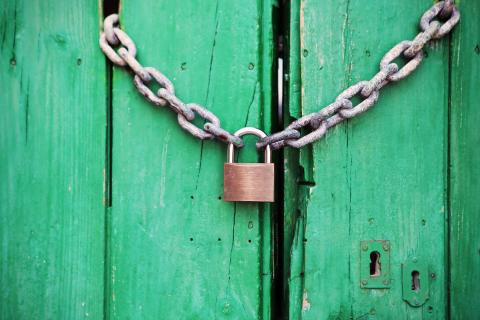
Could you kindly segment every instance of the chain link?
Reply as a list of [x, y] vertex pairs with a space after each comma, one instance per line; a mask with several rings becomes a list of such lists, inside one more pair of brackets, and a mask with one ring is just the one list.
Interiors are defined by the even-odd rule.
[[[258, 140], [257, 148], [264, 148], [269, 144], [274, 150], [287, 146], [299, 148], [323, 138], [328, 130], [345, 120], [361, 114], [374, 106], [378, 99], [382, 88], [389, 83], [398, 81], [410, 75], [420, 64], [424, 57], [423, 48], [432, 40], [441, 38], [450, 32], [460, 19], [460, 15], [452, 0], [445, 0], [435, 4], [423, 14], [420, 20], [421, 31], [412, 41], [401, 41], [385, 54], [380, 63], [379, 72], [367, 81], [361, 81], [351, 86], [338, 95], [334, 102], [319, 111], [304, 116], [294, 121], [283, 130]], [[178, 114], [177, 119], [180, 126], [194, 136], [200, 139], [217, 139], [226, 143], [231, 143], [237, 147], [243, 147], [243, 140], [222, 128], [219, 119], [212, 113], [200, 105], [193, 103], [185, 103], [175, 95], [175, 90], [171, 81], [163, 74], [155, 68], [142, 66], [136, 58], [136, 45], [128, 35], [118, 27], [119, 19], [117, 14], [112, 14], [104, 19], [104, 30], [101, 34], [99, 41], [100, 47], [109, 60], [119, 66], [128, 66], [135, 74], [133, 81], [136, 88], [147, 100], [157, 106], [168, 106]], [[192, 123], [196, 115], [200, 116], [206, 122], [201, 129]], [[153, 80], [161, 87], [155, 94], [148, 86]], [[405, 65], [401, 68], [393, 61], [403, 56], [406, 61]], [[363, 100], [354, 107], [351, 99], [356, 96], [360, 96]], [[113, 47], [119, 47], [116, 51]]]
[[[158, 106], [166, 106], [168, 102], [164, 99], [160, 98], [158, 94], [153, 93], [147, 85], [143, 81], [141, 77], [135, 74], [134, 79], [134, 84], [139, 92], [149, 101], [154, 104]], [[149, 73], [150, 76], [155, 80], [157, 84], [164, 88], [173, 95], [174, 93], [174, 87], [170, 80], [159, 71], [154, 68], [150, 67], [145, 67], [144, 70]]]
[[[173, 84], [163, 73], [152, 67], [144, 67], [136, 58], [136, 46], [130, 37], [122, 30], [118, 27], [119, 19], [117, 14], [111, 14], [104, 21], [104, 31], [101, 33], [99, 41], [100, 47], [109, 60], [119, 66], [128, 66], [135, 73], [133, 81], [136, 88], [147, 100], [157, 106], [168, 106], [178, 114], [177, 119], [180, 126], [185, 130], [194, 136], [202, 140], [216, 138], [221, 141], [227, 143], [232, 143], [237, 147], [242, 147], [244, 143], [242, 139], [233, 135], [221, 127], [219, 119], [212, 113], [200, 105], [192, 103], [184, 103], [179, 97], [175, 95], [175, 90]], [[198, 127], [193, 124], [196, 114], [206, 121], [203, 129]], [[147, 86], [154, 80], [161, 88], [155, 93]], [[119, 47], [116, 51], [113, 47]]]
[[[329, 129], [345, 120], [359, 115], [374, 106], [379, 97], [380, 91], [387, 83], [398, 81], [408, 76], [417, 68], [424, 58], [423, 48], [432, 40], [441, 38], [448, 34], [458, 22], [460, 18], [459, 12], [451, 0], [438, 2], [425, 12], [420, 21], [421, 32], [411, 41], [402, 41], [389, 50], [381, 60], [379, 72], [367, 81], [361, 81], [351, 86], [345, 90], [336, 98], [335, 102], [317, 112], [306, 115], [295, 121], [282, 131], [261, 139], [257, 143], [258, 149], [270, 144], [274, 150], [288, 145], [295, 148], [300, 148], [321, 139]], [[401, 69], [393, 61], [403, 55], [406, 61], [405, 65]], [[359, 96], [364, 99], [357, 105], [352, 107], [351, 99], [355, 96]], [[302, 136], [301, 129], [307, 128], [311, 131]], [[443, 23], [437, 19], [444, 21]]]

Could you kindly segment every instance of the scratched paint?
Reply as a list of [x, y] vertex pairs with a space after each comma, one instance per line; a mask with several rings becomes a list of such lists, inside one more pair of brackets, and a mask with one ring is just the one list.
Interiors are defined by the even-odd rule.
[[[115, 291], [115, 300], [109, 298], [108, 305], [120, 317], [133, 318], [142, 317], [215, 319], [227, 316], [235, 318], [267, 318], [270, 311], [270, 244], [269, 215], [254, 204], [232, 204], [223, 201], [223, 164], [226, 159], [226, 146], [218, 141], [201, 141], [193, 137], [179, 127], [175, 115], [167, 108], [153, 108], [134, 88], [127, 70], [114, 68], [113, 82], [112, 217], [111, 259], [115, 260], [116, 280], [109, 290]], [[177, 1], [152, 1], [143, 2], [123, 1], [120, 19], [123, 27], [138, 45], [138, 61], [157, 68], [172, 80], [177, 95], [185, 102], [197, 101], [221, 118], [223, 127], [231, 132], [246, 124], [270, 131], [269, 109], [271, 78], [271, 49], [258, 36], [271, 37], [271, 8], [267, 2], [211, 1], [188, 1], [179, 6]], [[240, 154], [240, 161], [256, 162], [257, 156], [252, 140]], [[197, 126], [202, 127], [204, 122], [195, 120]], [[251, 220], [253, 227], [247, 228]]]

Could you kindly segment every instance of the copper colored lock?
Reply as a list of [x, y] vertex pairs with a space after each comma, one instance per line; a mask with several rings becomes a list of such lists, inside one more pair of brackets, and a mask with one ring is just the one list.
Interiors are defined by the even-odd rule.
[[[274, 165], [271, 161], [271, 149], [268, 144], [265, 149], [264, 163], [234, 163], [234, 145], [230, 143], [228, 147], [227, 163], [224, 164], [224, 201], [247, 202], [274, 202]], [[235, 132], [235, 136], [242, 136], [246, 134], [252, 134], [261, 138], [267, 135], [263, 132], [255, 128], [246, 127]]]

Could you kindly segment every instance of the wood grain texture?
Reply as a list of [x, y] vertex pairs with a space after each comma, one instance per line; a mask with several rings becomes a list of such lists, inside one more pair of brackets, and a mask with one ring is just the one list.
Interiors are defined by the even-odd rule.
[[0, 289], [0, 319], [99, 319], [103, 318], [104, 248], [104, 219], [103, 190], [105, 158], [105, 106], [106, 92], [105, 60], [98, 46], [99, 9], [96, 1], [18, 1], [3, 1], [0, 7], [0, 86], [2, 90], [0, 97], [0, 207]]
[[[299, 153], [297, 149], [286, 148], [282, 151], [284, 155], [284, 183], [283, 187], [284, 201], [283, 230], [283, 275], [284, 283], [282, 295], [282, 313], [284, 319], [300, 319], [301, 308], [293, 307], [288, 302], [292, 301], [296, 302], [301, 301], [303, 290], [303, 280], [304, 252], [301, 248], [303, 243], [304, 221], [303, 217], [305, 193], [308, 189], [308, 184], [305, 180], [303, 169], [299, 165]], [[286, 77], [283, 103], [284, 107], [284, 127], [288, 126], [293, 118], [299, 118], [301, 102], [300, 45], [299, 33], [301, 20], [299, 1], [288, 1], [285, 20], [289, 22], [284, 27], [285, 40], [286, 46], [285, 51], [288, 55], [284, 59], [284, 67], [288, 77]]]
[[[428, 56], [421, 67], [407, 79], [382, 91], [378, 104], [366, 114], [340, 125], [327, 134], [326, 138], [312, 147], [301, 150], [297, 178], [300, 198], [297, 202], [297, 213], [291, 209], [285, 213], [298, 215], [291, 255], [290, 294], [290, 314], [292, 319], [324, 319], [391, 318], [400, 319], [423, 318], [440, 319], [446, 316], [447, 303], [446, 288], [446, 240], [447, 200], [446, 195], [448, 139], [448, 39], [427, 47]], [[345, 1], [329, 2], [313, 0], [302, 0], [299, 7], [300, 22], [299, 37], [301, 60], [301, 105], [290, 105], [294, 117], [315, 111], [331, 102], [343, 89], [360, 80], [369, 79], [377, 72], [380, 59], [390, 48], [401, 40], [413, 38], [418, 32], [418, 20], [431, 3], [423, 1], [394, 2], [381, 0], [371, 6], [359, 1]], [[390, 255], [392, 282], [390, 289], [360, 289], [360, 244], [361, 240], [389, 240], [392, 247]], [[423, 275], [430, 283], [430, 300], [421, 308], [411, 308], [402, 299], [401, 264], [413, 256], [428, 264], [430, 272], [435, 274], [434, 281]]]
[[[98, 48], [98, 29], [103, 15], [98, 3], [8, 0], [0, 7], [0, 179], [0, 319], [138, 319], [268, 319], [282, 316], [297, 319], [475, 319], [479, 313], [480, 279], [479, 174], [479, 93], [480, 55], [479, 2], [460, 2], [462, 19], [451, 39], [440, 40], [427, 48], [428, 56], [413, 76], [382, 91], [377, 107], [331, 131], [324, 140], [299, 152], [288, 148], [284, 152], [284, 168], [283, 275], [282, 301], [271, 301], [272, 267], [272, 208], [268, 205], [224, 203], [221, 198], [226, 146], [212, 141], [200, 142], [180, 129], [171, 110], [152, 107], [134, 88], [131, 74], [123, 68], [114, 68], [112, 88], [108, 86], [104, 56]], [[138, 58], [144, 65], [157, 67], [175, 82], [177, 94], [187, 102], [198, 102], [219, 115], [223, 126], [230, 131], [249, 125], [270, 132], [273, 60], [272, 1], [140, 1], [121, 0], [121, 22], [138, 46]], [[323, 1], [291, 1], [287, 13], [288, 76], [287, 80], [289, 113], [285, 123], [329, 104], [345, 87], [374, 75], [383, 54], [399, 41], [412, 38], [418, 31], [418, 19], [432, 1], [378, 1], [371, 5], [358, 0]], [[360, 240], [390, 240], [391, 289], [360, 289]], [[413, 309], [402, 300], [401, 265], [415, 256], [429, 267], [430, 297], [424, 306]], [[247, 147], [240, 152], [240, 162], [263, 160], [254, 150], [254, 138], [247, 138]], [[107, 134], [109, 112], [113, 112], [113, 142]], [[113, 97], [113, 109], [108, 111], [109, 89]], [[110, 182], [108, 166], [113, 168]]]
[[480, 192], [480, 131], [478, 127], [480, 120], [480, 114], [478, 106], [480, 99], [479, 81], [480, 69], [480, 28], [478, 23], [480, 14], [480, 3], [476, 1], [463, 1], [459, 5], [462, 14], [461, 23], [453, 36], [451, 66], [451, 108], [450, 183], [450, 212], [451, 216], [450, 237], [450, 265], [451, 269], [450, 286], [451, 297], [450, 315], [451, 319], [476, 319], [480, 313], [480, 206], [478, 199]]
[[[223, 191], [223, 164], [226, 160], [226, 145], [211, 141], [200, 142], [180, 128], [171, 110], [153, 108], [133, 87], [131, 74], [115, 67], [113, 82], [113, 147], [112, 204], [109, 220], [109, 282], [108, 315], [112, 318], [174, 319], [253, 318], [270, 318], [270, 207], [255, 204], [225, 203], [221, 198]], [[138, 45], [138, 59], [146, 66], [155, 66], [171, 79], [176, 87], [176, 92], [184, 101], [202, 104], [220, 117], [223, 127], [232, 132], [247, 125], [270, 130], [270, 105], [272, 53], [271, 42], [271, 6], [269, 2], [207, 1], [121, 1], [121, 24]], [[248, 146], [240, 152], [240, 161], [258, 162], [253, 139], [247, 137]]]

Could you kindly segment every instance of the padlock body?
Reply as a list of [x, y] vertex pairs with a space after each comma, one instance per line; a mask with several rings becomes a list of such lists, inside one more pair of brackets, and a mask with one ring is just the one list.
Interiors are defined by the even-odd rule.
[[274, 163], [224, 163], [224, 201], [244, 202], [274, 202]]

